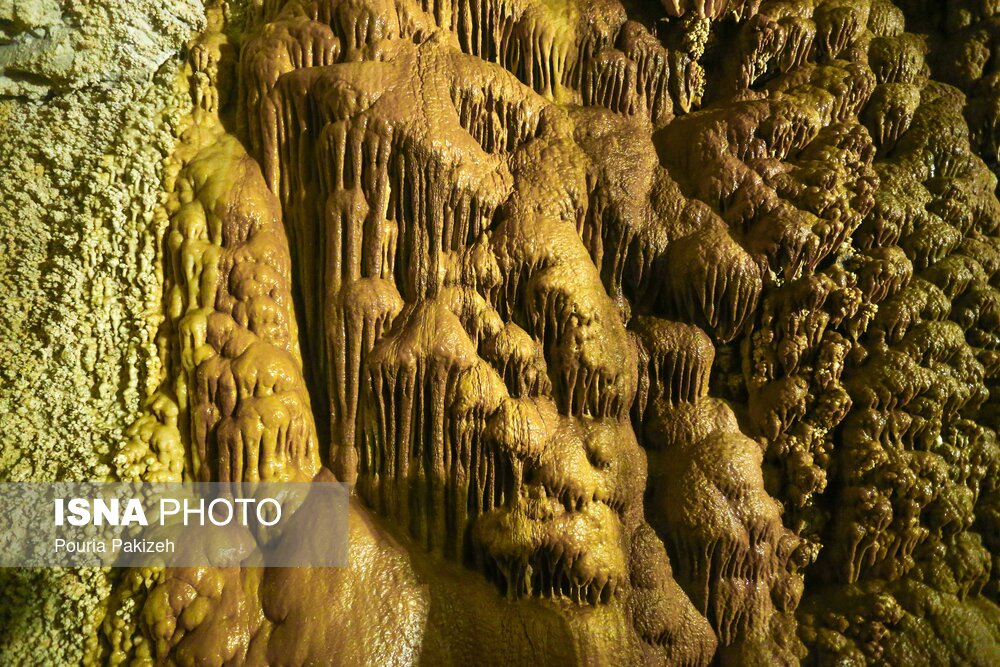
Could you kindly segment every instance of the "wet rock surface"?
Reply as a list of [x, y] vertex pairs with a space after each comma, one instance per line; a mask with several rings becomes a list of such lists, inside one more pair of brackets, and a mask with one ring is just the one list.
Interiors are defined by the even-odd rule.
[[339, 571], [185, 570], [129, 572], [111, 595], [95, 660], [189, 664], [897, 664], [994, 663], [1000, 659], [1000, 451], [996, 443], [1000, 256], [995, 87], [997, 10], [988, 3], [855, 0], [630, 3], [517, 0], [295, 0], [264, 3], [235, 22], [232, 6], [210, 6], [207, 31], [189, 44], [184, 79], [193, 100], [165, 179], [162, 381], [114, 461], [120, 478], [154, 480], [342, 480], [356, 487], [351, 509], [352, 565]]

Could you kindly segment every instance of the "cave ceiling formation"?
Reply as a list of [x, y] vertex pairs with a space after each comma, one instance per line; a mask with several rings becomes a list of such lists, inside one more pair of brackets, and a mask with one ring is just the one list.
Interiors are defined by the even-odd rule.
[[195, 104], [171, 163], [165, 217], [163, 322], [158, 339], [167, 373], [115, 461], [123, 480], [340, 480], [353, 484], [350, 567], [340, 570], [199, 569], [130, 571], [118, 584], [102, 629], [102, 651], [113, 664], [162, 660], [183, 664], [972, 664], [1000, 663], [1000, 453], [996, 441], [1000, 347], [1000, 206], [995, 193], [1000, 132], [1000, 8], [994, 2], [909, 0], [663, 0], [662, 4], [603, 0], [267, 0], [244, 31], [227, 31], [227, 7], [210, 7], [210, 29], [190, 45], [186, 78]]

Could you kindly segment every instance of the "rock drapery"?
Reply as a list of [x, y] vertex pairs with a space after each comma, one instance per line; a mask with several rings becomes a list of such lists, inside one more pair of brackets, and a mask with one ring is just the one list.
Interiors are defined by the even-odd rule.
[[191, 45], [187, 75], [195, 105], [174, 158], [166, 206], [164, 320], [159, 339], [166, 375], [116, 462], [123, 479], [341, 480], [352, 483], [352, 567], [340, 572], [272, 572], [248, 568], [130, 572], [109, 603], [102, 649], [113, 661], [195, 663], [491, 664], [515, 661], [592, 664], [990, 664], [1000, 658], [1000, 453], [996, 441], [998, 204], [994, 68], [999, 11], [972, 1], [941, 13], [916, 0], [670, 1], [658, 7], [614, 0], [269, 0], [239, 32], [227, 28], [227, 5], [210, 9], [210, 29]]

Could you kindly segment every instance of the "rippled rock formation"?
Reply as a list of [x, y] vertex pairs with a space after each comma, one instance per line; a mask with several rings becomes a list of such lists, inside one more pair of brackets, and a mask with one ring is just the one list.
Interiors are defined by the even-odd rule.
[[237, 34], [215, 10], [213, 28], [191, 47], [189, 77], [195, 102], [169, 188], [162, 348], [169, 372], [118, 458], [120, 476], [145, 479], [340, 480], [352, 483], [352, 567], [337, 572], [233, 570], [132, 573], [115, 593], [103, 640], [114, 661], [169, 660], [177, 663], [550, 664], [990, 664], [1000, 658], [1000, 468], [996, 438], [1000, 256], [995, 111], [986, 74], [998, 20], [982, 2], [940, 13], [886, 0], [631, 3], [522, 0], [295, 0], [269, 3]]

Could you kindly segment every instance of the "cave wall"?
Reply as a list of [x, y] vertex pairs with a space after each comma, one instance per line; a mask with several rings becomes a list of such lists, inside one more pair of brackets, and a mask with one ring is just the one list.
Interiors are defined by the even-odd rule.
[[[0, 2], [0, 234], [0, 435], [0, 481], [111, 479], [113, 458], [159, 372], [160, 359], [154, 339], [159, 320], [162, 285], [159, 206], [163, 190], [163, 163], [175, 150], [177, 121], [191, 105], [186, 85], [177, 87], [184, 43], [206, 25], [201, 2], [58, 2], [51, 0]], [[110, 588], [106, 573], [89, 570], [4, 570], [0, 574], [0, 664], [78, 664], [94, 637], [102, 603]]]
[[[41, 468], [11, 467], [11, 479], [104, 475], [157, 481], [339, 479], [356, 485], [351, 511], [352, 565], [343, 571], [149, 570], [123, 572], [94, 617], [89, 660], [252, 663], [338, 661], [349, 664], [568, 664], [993, 664], [999, 657], [1000, 454], [995, 437], [1000, 204], [997, 200], [997, 9], [990, 4], [876, 0], [595, 2], [294, 0], [253, 5], [212, 4], [183, 49], [153, 80], [156, 135], [146, 180], [129, 170], [121, 186], [144, 203], [96, 205], [145, 220], [80, 234], [97, 245], [73, 279], [105, 287], [100, 300], [69, 291], [35, 297], [36, 312], [67, 312], [59, 298], [98, 324], [99, 361], [60, 361], [50, 370], [92, 383], [105, 431], [71, 414], [66, 427], [88, 433], [77, 450], [60, 443], [38, 453]], [[68, 84], [22, 73], [9, 84], [44, 110]], [[122, 246], [139, 249], [133, 263], [110, 260]], [[91, 606], [110, 584], [84, 583]], [[117, 194], [115, 176], [93, 181]]]

